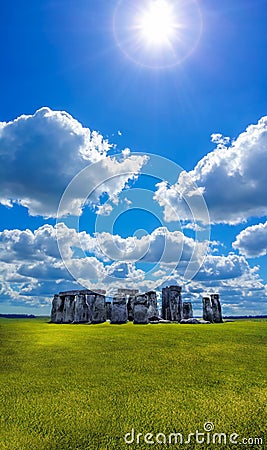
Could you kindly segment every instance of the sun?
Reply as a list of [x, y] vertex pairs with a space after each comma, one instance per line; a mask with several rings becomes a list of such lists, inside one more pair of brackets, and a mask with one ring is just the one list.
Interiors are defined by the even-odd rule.
[[202, 28], [202, 17], [200, 8], [198, 4], [200, 0], [117, 0], [117, 5], [114, 12], [113, 21], [113, 26], [114, 36], [119, 47], [126, 57], [138, 64], [145, 67], [157, 69], [165, 68], [169, 68], [181, 63], [193, 53], [197, 46], [201, 36]]
[[156, 46], [169, 44], [175, 34], [177, 28], [177, 24], [175, 18], [174, 12], [169, 2], [165, 0], [151, 0], [148, 5], [146, 9], [142, 12], [138, 18], [137, 23], [137, 28], [139, 31], [141, 38], [148, 44], [156, 45]]

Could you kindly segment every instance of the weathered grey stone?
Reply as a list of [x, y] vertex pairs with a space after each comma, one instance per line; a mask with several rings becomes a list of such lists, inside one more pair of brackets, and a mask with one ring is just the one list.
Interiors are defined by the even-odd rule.
[[183, 318], [183, 310], [181, 294], [181, 286], [171, 285], [173, 286], [166, 287], [162, 289], [162, 316], [164, 320], [179, 321]]
[[106, 315], [106, 311], [105, 296], [103, 295], [96, 294], [92, 296], [91, 307], [91, 309], [89, 306], [89, 308], [91, 315], [91, 322], [94, 323], [101, 323], [105, 322], [107, 317]]
[[89, 314], [88, 312], [89, 308], [86, 300], [86, 296], [87, 295], [79, 293], [75, 298], [74, 323], [84, 323], [88, 322], [89, 318]]
[[127, 307], [128, 319], [129, 321], [133, 321], [134, 319], [134, 305], [135, 297], [131, 295], [128, 298], [127, 303]]
[[64, 295], [64, 300], [63, 319], [63, 323], [72, 323], [74, 320], [75, 301], [75, 296], [73, 295], [66, 295], [65, 297]]
[[187, 319], [181, 319], [180, 324], [199, 324], [202, 323], [198, 320], [193, 318], [189, 318]]
[[106, 301], [106, 316], [107, 320], [111, 320], [111, 312], [112, 306], [110, 301]]
[[212, 308], [213, 316], [213, 322], [216, 323], [221, 323], [223, 322], [222, 318], [222, 314], [220, 301], [219, 298], [219, 294], [212, 294], [210, 295], [211, 299]]
[[192, 303], [190, 302], [184, 302], [183, 305], [183, 319], [189, 319], [193, 318], [193, 312]]
[[148, 321], [155, 323], [168, 323], [172, 321], [186, 323], [219, 323], [223, 322], [219, 294], [211, 294], [203, 297], [203, 320], [199, 321], [191, 320], [193, 316], [192, 304], [189, 302], [182, 303], [180, 286], [170, 286], [162, 289], [162, 321], [159, 315], [157, 305], [157, 296], [155, 291], [151, 291], [144, 294], [135, 295], [139, 290], [125, 289], [119, 289], [120, 295], [116, 295], [113, 302], [114, 306], [113, 313], [111, 309], [111, 302], [105, 302], [105, 291], [101, 290], [77, 290], [62, 292], [58, 295], [55, 295], [52, 302], [51, 317], [51, 322], [58, 323], [86, 322], [99, 323], [105, 322], [107, 318], [114, 323], [124, 323], [128, 320], [134, 320], [134, 323], [148, 323]]
[[213, 314], [211, 300], [210, 296], [207, 296], [203, 297], [203, 319], [206, 321], [213, 323]]
[[95, 294], [91, 292], [92, 293], [86, 294], [86, 300], [88, 307], [88, 322], [92, 322], [93, 312], [95, 298]]
[[62, 323], [63, 321], [63, 316], [64, 302], [64, 298], [56, 294], [53, 299], [52, 303], [51, 318], [51, 322], [54, 323]]
[[134, 300], [139, 291], [138, 289], [133, 289], [119, 288], [117, 292], [116, 297], [124, 297], [126, 298], [127, 310], [127, 318], [129, 321], [133, 321], [133, 316]]
[[149, 307], [148, 303], [148, 299], [146, 294], [140, 294], [135, 297], [134, 306], [134, 324], [147, 324], [148, 322], [148, 307]]
[[55, 294], [52, 301], [52, 305], [51, 309], [50, 320], [52, 323], [55, 323], [57, 308], [58, 297], [60, 297], [56, 294]]
[[170, 320], [171, 318], [169, 302], [169, 288], [167, 287], [166, 289], [166, 287], [162, 289], [162, 318], [165, 320]]
[[221, 323], [223, 322], [222, 317], [222, 313], [221, 306], [219, 298], [219, 294], [211, 294], [204, 297], [203, 298], [203, 319], [210, 322], [215, 323]]
[[151, 320], [155, 321], [155, 319], [159, 318], [159, 315], [157, 301], [157, 295], [155, 291], [150, 291], [146, 293], [148, 301], [148, 317], [149, 321]]
[[128, 319], [127, 307], [126, 300], [125, 296], [120, 296], [118, 295], [113, 298], [113, 302], [111, 312], [111, 323], [114, 324], [119, 324], [126, 323]]
[[106, 293], [106, 291], [101, 289], [97, 289], [92, 291], [92, 290], [87, 289], [83, 289], [81, 290], [74, 290], [59, 292], [59, 295], [63, 295], [64, 296], [68, 295], [72, 295], [85, 294], [83, 295], [96, 294], [105, 295]]

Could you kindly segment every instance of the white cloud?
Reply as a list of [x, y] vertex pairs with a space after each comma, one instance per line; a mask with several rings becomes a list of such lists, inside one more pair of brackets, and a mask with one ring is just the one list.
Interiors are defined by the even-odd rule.
[[[12, 292], [9, 296], [17, 301], [23, 301], [24, 297], [36, 297], [35, 303], [39, 295], [41, 301], [48, 295], [52, 296], [60, 288], [81, 285], [91, 288], [97, 287], [102, 288], [114, 289], [121, 286], [137, 286], [141, 290], [152, 289], [156, 283], [146, 278], [146, 273], [135, 265], [139, 259], [142, 263], [158, 263], [160, 258], [167, 268], [169, 264], [175, 266], [181, 256], [182, 268], [186, 267], [195, 249], [195, 244], [193, 239], [183, 236], [181, 232], [170, 232], [164, 228], [157, 229], [150, 235], [146, 235], [139, 239], [134, 236], [125, 238], [107, 233], [101, 233], [94, 236], [68, 228], [63, 222], [54, 226], [46, 224], [34, 231], [28, 230], [6, 230], [0, 233], [0, 258], [2, 265], [0, 281], [5, 283], [5, 292]], [[61, 249], [60, 255], [57, 245], [57, 238], [60, 243]], [[160, 270], [164, 277], [168, 270]], [[202, 243], [198, 243], [200, 253]]]
[[[107, 265], [106, 268], [107, 282], [109, 283], [113, 281], [117, 282], [119, 278], [119, 280], [124, 281], [127, 283], [129, 282], [133, 282], [138, 283], [139, 281], [143, 281], [145, 277], [145, 273], [141, 269], [137, 269], [133, 263], [125, 262], [115, 262], [110, 265]], [[105, 280], [102, 281], [105, 283]]]
[[194, 223], [189, 223], [191, 222], [184, 224], [182, 224], [182, 229], [185, 230], [187, 229], [198, 232], [203, 231], [204, 231], [204, 228], [199, 225], [200, 224]]
[[233, 248], [237, 249], [244, 255], [249, 258], [259, 257], [267, 254], [267, 222], [248, 227], [240, 232], [237, 236], [235, 241], [233, 244]]
[[219, 133], [213, 133], [211, 136], [211, 140], [212, 142], [222, 146], [226, 146], [227, 145], [230, 143], [230, 138], [228, 137], [226, 137]]
[[[94, 236], [68, 228], [62, 223], [55, 226], [45, 225], [34, 231], [26, 230], [6, 230], [0, 233], [0, 260], [2, 260], [0, 274], [0, 300], [19, 305], [26, 304], [32, 306], [41, 305], [50, 307], [52, 297], [55, 292], [82, 287], [107, 289], [112, 295], [118, 287], [138, 288], [142, 292], [162, 285], [174, 283], [183, 284], [184, 300], [192, 295], [196, 304], [201, 310], [201, 297], [203, 292], [219, 291], [227, 313], [233, 313], [236, 304], [240, 306], [234, 311], [240, 313], [265, 311], [267, 290], [258, 273], [258, 267], [250, 267], [245, 257], [231, 253], [225, 256], [208, 254], [203, 265], [193, 280], [185, 282], [183, 278], [184, 271], [192, 255], [192, 250], [195, 245], [194, 241], [178, 232], [171, 232], [163, 228], [156, 229], [154, 232], [139, 239], [134, 236], [125, 239], [120, 236], [113, 236], [107, 233]], [[142, 263], [158, 263], [163, 251], [163, 257], [151, 279], [147, 278], [146, 272], [136, 265], [135, 259], [140, 258]], [[62, 243], [64, 259], [68, 263], [69, 273], [62, 261], [57, 248], [56, 235]], [[181, 257], [179, 265], [170, 273], [169, 269], [180, 253]], [[81, 258], [76, 257], [76, 252], [83, 247], [87, 253]], [[103, 251], [112, 253], [115, 260], [105, 260]], [[71, 274], [75, 272], [75, 280]]]
[[177, 183], [170, 185], [164, 180], [156, 185], [157, 189], [154, 195], [154, 200], [158, 202], [160, 206], [164, 208], [164, 219], [166, 222], [181, 221], [187, 221], [197, 225], [202, 222], [206, 224], [209, 223], [209, 213], [205, 202], [203, 196], [204, 189], [197, 186], [190, 172], [189, 173], [182, 171], [179, 176]]
[[102, 205], [100, 205], [98, 206], [96, 212], [97, 215], [109, 216], [110, 214], [113, 210], [113, 208], [111, 204], [106, 203]]
[[215, 280], [221, 280], [234, 279], [240, 277], [245, 273], [250, 273], [252, 269], [250, 267], [248, 263], [244, 257], [230, 252], [227, 256], [219, 255], [207, 255], [203, 264], [195, 278], [196, 280], [212, 282]]
[[98, 170], [86, 186], [76, 185], [77, 189], [69, 199], [68, 212], [80, 214], [83, 201], [92, 188], [104, 180], [109, 180], [98, 187], [93, 200], [97, 203], [102, 193], [106, 191], [110, 195], [115, 195], [123, 189], [128, 181], [136, 176], [147, 158], [140, 156], [131, 156], [128, 149], [122, 161], [118, 161], [106, 155], [112, 146], [98, 133], [85, 128], [68, 113], [60, 111], [53, 111], [46, 107], [37, 111], [32, 115], [23, 115], [8, 123], [0, 122], [0, 183], [1, 195], [0, 202], [7, 206], [17, 203], [26, 207], [31, 215], [40, 215], [48, 217], [55, 217], [60, 199], [64, 191], [74, 176], [89, 165], [99, 163]]
[[[207, 248], [207, 242], [198, 242], [179, 231], [170, 232], [166, 227], [161, 227], [156, 229], [150, 234], [145, 235], [140, 238], [135, 236], [124, 238], [118, 235], [114, 235], [105, 232], [96, 234], [94, 250], [99, 257], [105, 257], [110, 260], [131, 261], [139, 261], [151, 263], [158, 263], [159, 261], [167, 263], [175, 264], [181, 261], [189, 262], [193, 255], [197, 259], [201, 261]], [[84, 250], [89, 250], [85, 243]], [[90, 240], [89, 245], [93, 244]]]
[[[192, 217], [184, 206], [182, 199], [191, 196], [192, 200], [198, 197], [197, 191], [193, 192], [190, 186], [190, 181], [198, 185], [206, 201], [212, 223], [224, 223], [235, 224], [244, 221], [253, 216], [263, 217], [267, 215], [266, 169], [267, 165], [267, 116], [260, 119], [256, 125], [250, 125], [228, 148], [224, 145], [229, 142], [219, 134], [213, 135], [213, 141], [218, 143], [217, 148], [200, 160], [194, 169], [190, 173], [181, 172], [176, 184], [169, 186], [165, 183], [159, 183], [155, 198], [164, 209], [166, 219], [171, 220], [173, 216], [173, 210], [177, 210], [177, 215], [184, 219]], [[197, 219], [204, 221], [200, 213]]]

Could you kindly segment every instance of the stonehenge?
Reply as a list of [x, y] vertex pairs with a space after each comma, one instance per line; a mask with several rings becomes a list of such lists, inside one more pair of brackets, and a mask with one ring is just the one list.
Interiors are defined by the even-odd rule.
[[203, 320], [210, 322], [213, 322], [213, 315], [211, 301], [210, 296], [204, 296], [203, 299]]
[[77, 290], [71, 291], [61, 292], [55, 295], [52, 302], [51, 322], [56, 323], [85, 323], [89, 322], [94, 323], [101, 323], [107, 321], [106, 312], [105, 291], [99, 290], [95, 292], [88, 290]]
[[114, 324], [120, 324], [127, 323], [128, 319], [126, 297], [120, 294], [117, 294], [117, 295], [113, 297], [113, 301], [111, 309], [111, 323]]
[[[190, 301], [182, 301], [181, 286], [173, 285], [162, 288], [161, 314], [160, 312], [158, 298], [156, 291], [150, 291], [145, 293], [141, 293], [136, 289], [119, 289], [112, 299], [106, 296], [106, 291], [102, 290], [75, 290], [56, 293], [52, 301], [51, 318], [51, 323], [63, 324], [78, 323], [86, 323], [99, 324], [108, 321], [112, 324], [124, 324], [131, 320], [134, 324], [163, 323], [200, 323], [193, 316], [193, 307]], [[223, 323], [219, 294], [203, 295], [202, 301], [203, 311], [203, 323]]]
[[162, 289], [162, 315], [163, 319], [173, 321], [180, 321], [183, 317], [183, 309], [181, 293], [181, 286], [173, 285], [172, 286], [166, 287]]
[[183, 318], [184, 320], [188, 320], [193, 318], [193, 312], [192, 303], [190, 302], [184, 302], [183, 305]]
[[57, 294], [55, 294], [52, 303], [51, 318], [51, 322], [56, 323], [63, 323], [63, 315], [64, 301], [63, 297], [61, 297]]
[[88, 322], [89, 318], [89, 307], [86, 301], [86, 299], [85, 295], [81, 294], [79, 294], [76, 296], [76, 300], [74, 312], [74, 322], [77, 323], [84, 323]]
[[107, 320], [111, 320], [111, 313], [112, 305], [111, 301], [106, 301], [106, 318]]
[[134, 321], [132, 321], [136, 324], [147, 324], [148, 322], [148, 309], [149, 307], [148, 298], [147, 294], [141, 294], [136, 296], [134, 303]]
[[219, 298], [219, 294], [209, 294], [211, 295], [204, 296], [203, 299], [203, 319], [206, 321], [213, 323], [221, 323], [223, 322], [222, 317], [222, 313], [221, 306]]
[[148, 304], [148, 309], [147, 314], [149, 321], [154, 321], [158, 319], [159, 317], [158, 304], [157, 299], [157, 295], [155, 291], [149, 291], [147, 294], [146, 292]]
[[106, 303], [105, 299], [105, 295], [104, 295], [100, 293], [92, 293], [88, 296], [89, 308], [90, 313], [89, 316], [90, 322], [96, 324], [105, 322], [107, 319]]

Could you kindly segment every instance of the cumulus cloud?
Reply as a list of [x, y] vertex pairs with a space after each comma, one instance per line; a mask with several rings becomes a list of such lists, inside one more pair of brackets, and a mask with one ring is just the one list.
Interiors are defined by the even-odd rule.
[[228, 255], [207, 255], [203, 264], [195, 278], [196, 280], [203, 281], [213, 282], [215, 280], [221, 280], [234, 279], [240, 277], [245, 273], [250, 273], [252, 269], [250, 267], [248, 263], [244, 257], [233, 253], [229, 253]]
[[[208, 256], [206, 263], [195, 278], [188, 283], [183, 285], [183, 300], [190, 299], [193, 303], [195, 314], [202, 315], [202, 295], [206, 293], [220, 293], [224, 316], [225, 315], [267, 314], [266, 301], [267, 292], [266, 287], [258, 272], [260, 267], [256, 266], [251, 268], [243, 256], [238, 256], [230, 253], [229, 255], [216, 257], [212, 255]], [[179, 278], [174, 277], [174, 281]]]
[[127, 182], [135, 177], [139, 172], [146, 159], [144, 156], [132, 156], [127, 150], [121, 162], [107, 155], [112, 146], [98, 133], [84, 127], [68, 113], [61, 111], [53, 111], [46, 107], [37, 111], [32, 115], [23, 115], [8, 123], [0, 122], [0, 183], [1, 195], [0, 202], [6, 206], [11, 206], [14, 202], [26, 207], [31, 215], [41, 215], [47, 217], [56, 217], [59, 201], [64, 191], [74, 176], [89, 165], [98, 163], [98, 170], [90, 174], [90, 178], [84, 178], [85, 184], [76, 184], [73, 193], [68, 199], [69, 203], [65, 205], [66, 213], [80, 214], [84, 200], [90, 191], [97, 186], [91, 201], [98, 202], [101, 195], [105, 192], [112, 196], [118, 194], [125, 186]]
[[230, 138], [228, 137], [226, 137], [219, 133], [213, 133], [211, 136], [211, 140], [212, 142], [222, 146], [226, 146], [227, 145], [230, 143]]
[[119, 235], [114, 235], [106, 232], [98, 233], [92, 236], [84, 231], [78, 232], [73, 228], [69, 228], [63, 223], [59, 223], [54, 226], [48, 224], [44, 225], [33, 231], [28, 229], [24, 230], [5, 230], [0, 233], [0, 257], [2, 261], [11, 262], [20, 262], [26, 260], [36, 261], [38, 264], [46, 258], [69, 260], [75, 257], [75, 251], [80, 250], [80, 255], [85, 256], [89, 254], [93, 255], [107, 262], [113, 261], [130, 262], [140, 261], [152, 263], [156, 263], [160, 260], [165, 263], [175, 264], [179, 260], [189, 262], [194, 252], [196, 260], [203, 257], [207, 248], [207, 242], [200, 242], [186, 236], [180, 231], [170, 231], [165, 227], [161, 227], [156, 229], [150, 234], [145, 235], [139, 238], [135, 236], [131, 236], [124, 238]]
[[164, 220], [167, 222], [173, 222], [188, 221], [197, 228], [201, 222], [206, 224], [210, 222], [209, 213], [203, 195], [204, 189], [197, 186], [191, 174], [184, 171], [182, 171], [179, 176], [177, 183], [170, 185], [165, 181], [160, 182], [156, 186], [157, 189], [153, 197], [164, 210]]
[[[181, 172], [176, 184], [169, 186], [165, 183], [159, 183], [155, 198], [164, 209], [166, 218], [172, 221], [173, 213], [172, 208], [184, 219], [187, 213], [182, 200], [191, 195], [192, 199], [197, 199], [199, 194], [191, 189], [188, 179], [197, 184], [206, 201], [212, 223], [221, 223], [238, 224], [253, 216], [261, 217], [267, 215], [266, 169], [267, 165], [267, 116], [260, 119], [256, 125], [251, 125], [228, 146], [229, 141], [218, 134], [213, 135], [213, 141], [218, 144], [216, 149], [205, 156], [190, 173]], [[198, 218], [203, 221], [200, 213]]]
[[[259, 312], [266, 296], [266, 288], [259, 276], [257, 267], [250, 267], [245, 257], [231, 253], [225, 256], [219, 256], [209, 253], [194, 280], [184, 282], [184, 273], [194, 250], [195, 242], [179, 232], [171, 232], [163, 227], [139, 239], [134, 236], [123, 238], [118, 235], [113, 236], [107, 233], [91, 236], [85, 232], [78, 232], [61, 223], [55, 226], [45, 225], [34, 231], [28, 230], [6, 230], [0, 233], [0, 257], [1, 261], [0, 280], [1, 289], [0, 296], [1, 301], [11, 301], [13, 305], [26, 304], [32, 306], [41, 305], [50, 307], [51, 298], [55, 292], [83, 287], [108, 289], [111, 296], [120, 287], [138, 288], [141, 292], [155, 288], [155, 283], [159, 288], [167, 284], [183, 284], [184, 298], [193, 295], [197, 307], [201, 308], [201, 297], [203, 292], [216, 290], [220, 292], [229, 314], [233, 312], [230, 305], [239, 304], [239, 313], [249, 301], [255, 302], [254, 309]], [[135, 263], [139, 260], [143, 264], [156, 264], [156, 269], [148, 279], [146, 272]], [[62, 245], [64, 260], [69, 270], [65, 267], [57, 248], [57, 236]], [[81, 251], [82, 257], [77, 257], [77, 251]], [[178, 265], [176, 265], [177, 256], [181, 258]], [[114, 259], [108, 257], [110, 252]], [[200, 246], [197, 251], [201, 254]]]
[[74, 229], [71, 229], [62, 224], [55, 226], [46, 224], [33, 231], [28, 229], [24, 230], [13, 229], [0, 232], [0, 255], [1, 261], [10, 262], [18, 262], [26, 260], [35, 261], [41, 261], [50, 257], [56, 259], [60, 258], [60, 254], [57, 239], [60, 243], [61, 251], [63, 257], [70, 258], [73, 253], [72, 247], [80, 246], [80, 240], [89, 240], [90, 236], [84, 232], [82, 232], [78, 235]]
[[102, 205], [100, 205], [98, 206], [96, 212], [97, 215], [107, 216], [111, 215], [110, 214], [113, 210], [113, 208], [111, 204], [106, 203]]
[[[69, 228], [62, 222], [54, 226], [46, 224], [33, 231], [29, 230], [5, 230], [0, 233], [0, 258], [2, 265], [0, 280], [3, 284], [5, 292], [12, 292], [10, 298], [23, 301], [24, 297], [30, 297], [39, 296], [44, 299], [46, 295], [51, 295], [64, 285], [66, 287], [85, 286], [89, 288], [107, 288], [111, 291], [120, 286], [129, 286], [134, 287], [135, 283], [141, 290], [152, 289], [155, 284], [155, 280], [147, 280], [145, 271], [135, 265], [138, 261], [143, 264], [158, 264], [159, 260], [168, 267], [170, 265], [175, 267], [179, 261], [183, 269], [187, 266], [194, 253], [197, 257], [202, 251], [203, 242], [196, 245], [199, 251], [195, 252], [195, 243], [193, 239], [186, 237], [180, 232], [170, 232], [164, 227], [156, 229], [153, 233], [139, 238], [132, 236], [125, 238], [107, 233], [100, 233], [92, 236], [84, 231], [79, 232], [74, 229]], [[169, 275], [165, 267], [165, 271], [161, 270], [163, 276], [162, 281]], [[161, 280], [156, 280], [159, 285]], [[58, 247], [58, 242], [60, 246], [60, 253]]]
[[259, 257], [267, 254], [267, 222], [262, 223], [248, 227], [240, 232], [237, 236], [235, 241], [233, 244], [233, 248], [237, 249], [244, 255], [249, 258]]
[[[130, 261], [134, 262], [138, 261], [146, 263], [155, 263], [162, 262], [176, 265], [180, 261], [189, 262], [193, 256], [197, 261], [201, 262], [207, 250], [208, 243], [198, 241], [186, 236], [181, 231], [170, 231], [165, 227], [159, 227], [150, 234], [145, 235], [139, 238], [135, 236], [130, 236], [124, 239], [119, 235], [115, 235], [105, 232], [96, 234], [93, 248], [98, 257], [105, 258], [108, 260], [123, 261]], [[84, 250], [89, 250], [85, 243]], [[88, 242], [90, 246], [93, 242]]]

